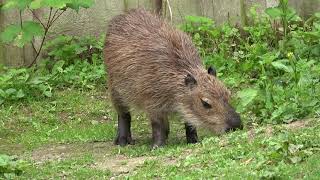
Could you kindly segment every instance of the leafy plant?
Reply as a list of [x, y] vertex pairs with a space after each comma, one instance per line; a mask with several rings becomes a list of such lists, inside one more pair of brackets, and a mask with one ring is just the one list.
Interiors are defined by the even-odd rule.
[[281, 20], [284, 36], [286, 36], [288, 32], [289, 28], [289, 23], [292, 21], [299, 21], [302, 19], [297, 15], [296, 10], [288, 6], [288, 1], [290, 0], [279, 0], [279, 5], [276, 7], [267, 8], [265, 12], [273, 19], [279, 19]]
[[78, 37], [63, 36], [48, 42], [46, 46], [49, 55], [47, 59], [40, 62], [38, 68], [4, 68], [2, 75], [0, 78], [0, 104], [4, 103], [7, 101], [15, 101], [28, 98], [37, 97], [52, 97], [53, 90], [56, 89], [69, 87], [69, 88], [92, 89], [106, 82], [105, 69], [102, 58], [102, 46], [104, 41], [104, 37], [97, 39], [90, 37], [86, 37], [82, 38]]
[[14, 179], [15, 178], [23, 173], [23, 171], [27, 165], [25, 161], [19, 160], [15, 157], [13, 156], [9, 156], [4, 154], [0, 154], [0, 178], [10, 179]]
[[255, 7], [250, 9], [249, 23], [247, 27], [239, 28], [226, 23], [220, 26], [214, 25], [213, 21], [207, 18], [197, 17], [187, 17], [185, 23], [180, 27], [186, 32], [190, 34], [199, 50], [205, 65], [217, 66], [218, 74], [233, 91], [237, 91], [234, 102], [236, 104], [238, 111], [248, 118], [248, 123], [256, 122], [277, 123], [289, 122], [299, 118], [303, 118], [309, 116], [318, 116], [317, 112], [320, 107], [320, 98], [319, 75], [320, 62], [318, 61], [320, 54], [320, 42], [319, 29], [320, 15], [317, 13], [304, 23], [293, 8], [289, 7], [287, 0], [280, 0], [278, 6], [266, 9], [265, 14], [258, 14]]
[[58, 36], [58, 37], [48, 42], [44, 47], [44, 49], [48, 51], [47, 55], [49, 60], [55, 62], [61, 60], [63, 60], [66, 64], [64, 65], [69, 65], [74, 63], [77, 61], [81, 60], [85, 60], [89, 62], [90, 63], [95, 63], [96, 59], [102, 59], [102, 51], [103, 49], [105, 36], [101, 36], [98, 40], [97, 38], [88, 36], [89, 37], [82, 37], [62, 36]]
[[[80, 8], [88, 8], [93, 4], [92, 0], [76, 0], [78, 1], [70, 0], [14, 0], [7, 0], [0, 9], [4, 9], [2, 10], [17, 9], [20, 15], [19, 19], [19, 23], [7, 26], [0, 36], [1, 40], [6, 43], [11, 43], [16, 46], [21, 47], [26, 46], [24, 45], [30, 42], [36, 55], [33, 61], [29, 66], [30, 67], [36, 62], [41, 52], [48, 33], [51, 27], [62, 14], [69, 9], [74, 10], [78, 12]], [[41, 18], [36, 12], [36, 10], [42, 8], [49, 8], [49, 13], [47, 18]], [[36, 21], [23, 21], [22, 16], [23, 12], [29, 12], [35, 17]], [[39, 48], [37, 50], [33, 40], [34, 37], [42, 37], [41, 43]]]

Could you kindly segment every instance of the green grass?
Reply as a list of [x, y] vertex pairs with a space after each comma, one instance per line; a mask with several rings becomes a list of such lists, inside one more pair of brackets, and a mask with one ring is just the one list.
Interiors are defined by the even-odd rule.
[[296, 128], [289, 125], [280, 125], [272, 126], [263, 125], [231, 133], [217, 137], [200, 128], [201, 143], [190, 145], [186, 144], [182, 123], [175, 119], [171, 123], [172, 128], [167, 147], [154, 150], [150, 150], [150, 126], [144, 115], [135, 113], [133, 123], [133, 135], [136, 140], [136, 144], [125, 147], [119, 147], [112, 144], [116, 128], [115, 113], [112, 109], [105, 89], [88, 91], [68, 90], [58, 92], [50, 99], [30, 99], [24, 102], [2, 105], [0, 112], [0, 154], [15, 155], [26, 162], [26, 166], [22, 167], [23, 172], [19, 179], [60, 179], [64, 178], [73, 179], [107, 179], [113, 177], [121, 179], [128, 177], [134, 179], [148, 178], [185, 179], [209, 179], [215, 177], [221, 179], [257, 179], [261, 178], [274, 179], [320, 179], [320, 124], [319, 119], [306, 120]]

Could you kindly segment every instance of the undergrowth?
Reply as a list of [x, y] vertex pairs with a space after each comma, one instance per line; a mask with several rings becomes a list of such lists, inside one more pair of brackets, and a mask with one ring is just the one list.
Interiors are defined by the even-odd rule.
[[48, 52], [45, 59], [40, 62], [37, 67], [29, 68], [2, 68], [3, 74], [0, 78], [0, 104], [8, 102], [16, 101], [33, 98], [52, 97], [52, 94], [55, 89], [71, 88], [90, 89], [104, 85], [106, 80], [105, 71], [102, 58], [102, 52], [104, 37], [97, 39], [90, 37], [80, 37], [60, 36], [46, 44], [45, 48]]
[[196, 46], [197, 46], [206, 66], [215, 66], [219, 75], [229, 87], [233, 89], [235, 95], [234, 102], [238, 110], [246, 119], [248, 124], [257, 123], [285, 123], [310, 116], [319, 116], [320, 112], [320, 80], [319, 76], [320, 72], [320, 13], [317, 13], [308, 20], [304, 21], [296, 14], [295, 10], [289, 7], [287, 0], [281, 0], [278, 7], [268, 8], [263, 15], [258, 14], [255, 7], [251, 8], [250, 13], [251, 21], [248, 26], [241, 28], [228, 24], [217, 26], [212, 19], [203, 17], [191, 16], [186, 17], [186, 21], [180, 28], [191, 35]]

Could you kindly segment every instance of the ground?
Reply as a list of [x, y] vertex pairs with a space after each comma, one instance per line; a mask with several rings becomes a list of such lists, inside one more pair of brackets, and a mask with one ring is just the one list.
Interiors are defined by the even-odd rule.
[[208, 178], [238, 179], [243, 178], [255, 179], [259, 178], [302, 179], [320, 179], [320, 124], [319, 119], [306, 119], [283, 125], [254, 125], [243, 130], [220, 136], [212, 135], [204, 129], [200, 129], [200, 135], [201, 143], [190, 145], [186, 144], [183, 125], [176, 117], [171, 123], [172, 127], [167, 147], [150, 150], [150, 128], [148, 122], [143, 114], [135, 114], [133, 119], [133, 134], [136, 144], [125, 147], [114, 146], [112, 142], [115, 135], [116, 125], [116, 113], [113, 111], [105, 89], [88, 91], [67, 90], [55, 92], [54, 98], [48, 99], [33, 99], [2, 106], [0, 110], [0, 154], [16, 155], [20, 159], [26, 161], [28, 165], [24, 169], [20, 179], [46, 179], [50, 178], [83, 179], [124, 179], [128, 177], [133, 179], [148, 178], [154, 178], [183, 179], [187, 177], [191, 179]]

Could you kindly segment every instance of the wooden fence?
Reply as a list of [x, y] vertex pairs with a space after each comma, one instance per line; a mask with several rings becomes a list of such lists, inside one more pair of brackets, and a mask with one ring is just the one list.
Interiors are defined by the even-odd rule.
[[[126, 9], [140, 7], [144, 7], [148, 9], [155, 9], [155, 0], [95, 0], [95, 5], [88, 9], [82, 9], [78, 14], [72, 11], [66, 12], [57, 22], [51, 30], [49, 37], [54, 37], [59, 34], [76, 35], [82, 36], [85, 35], [91, 35], [96, 36], [106, 32], [106, 28], [108, 21], [114, 16], [121, 13]], [[193, 15], [206, 16], [214, 19], [217, 24], [221, 23], [227, 20], [240, 23], [243, 19], [244, 15], [248, 8], [257, 3], [260, 11], [268, 7], [274, 6], [277, 4], [277, 0], [169, 0], [173, 15], [173, 23], [177, 24], [181, 23], [186, 15]], [[30, 64], [35, 54], [34, 54], [31, 46], [27, 46], [23, 48], [19, 48], [8, 45], [0, 44], [0, 64], [4, 64], [8, 66], [24, 66]], [[317, 0], [289, 0], [291, 5], [296, 8], [301, 16], [306, 17], [318, 10], [320, 10], [320, 2]], [[14, 11], [0, 11], [0, 30], [2, 31], [6, 25], [17, 22], [18, 12]], [[168, 7], [165, 3], [162, 8], [164, 16], [168, 16]], [[32, 15], [25, 13], [27, 14], [23, 14], [23, 19], [33, 19]], [[45, 14], [45, 10], [41, 10], [36, 13]], [[4, 0], [0, 0], [0, 4], [4, 2]], [[162, 0], [164, 4], [167, 0]], [[35, 42], [40, 41], [36, 39]]]

